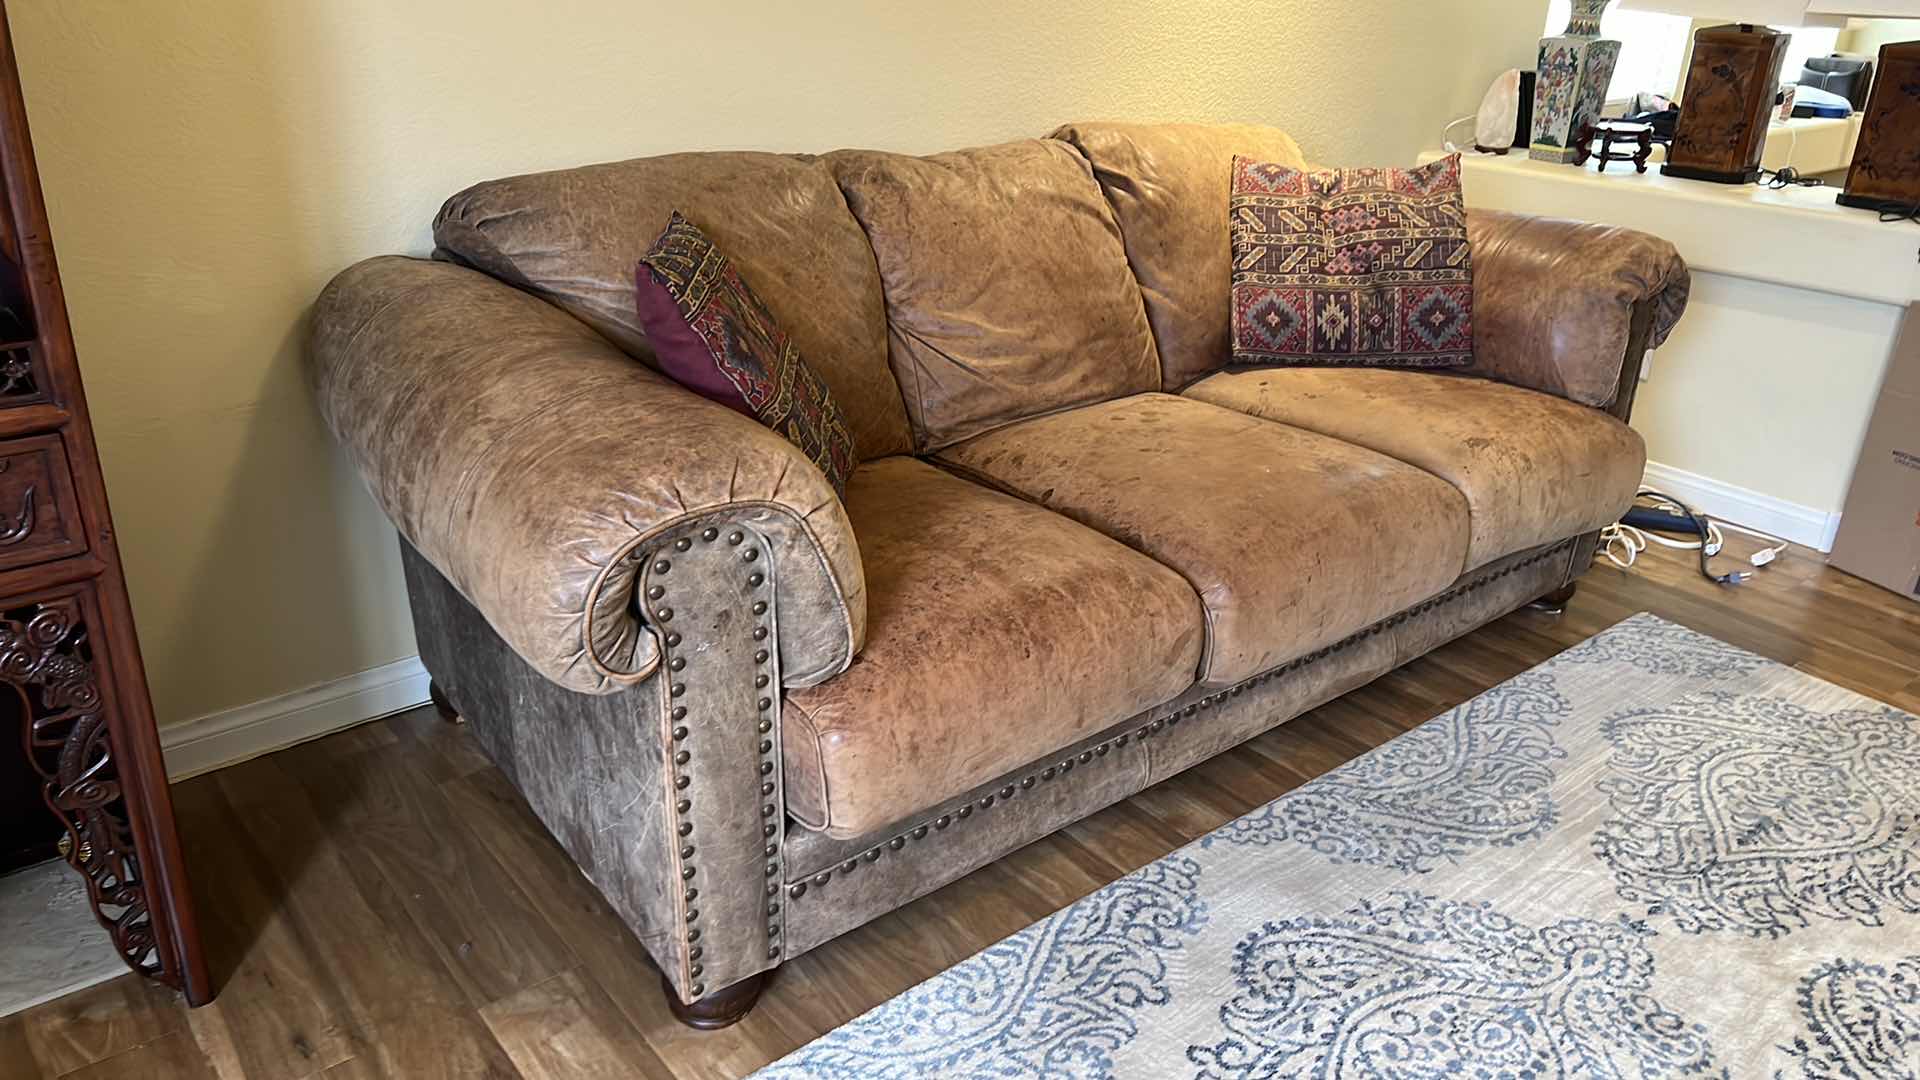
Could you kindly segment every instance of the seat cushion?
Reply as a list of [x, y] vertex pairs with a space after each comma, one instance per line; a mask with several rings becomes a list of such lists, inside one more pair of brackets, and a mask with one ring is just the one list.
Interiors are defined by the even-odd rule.
[[900, 392], [887, 363], [883, 295], [870, 248], [827, 167], [815, 158], [755, 152], [673, 154], [482, 182], [449, 198], [433, 222], [438, 253], [546, 297], [644, 361], [653, 357], [635, 306], [636, 263], [679, 210], [729, 254], [744, 282], [757, 294], [843, 408], [861, 459], [906, 452], [912, 444]]
[[1089, 122], [1066, 125], [1053, 135], [1072, 144], [1087, 158], [1113, 209], [1156, 341], [1162, 365], [1162, 388], [1174, 391], [1225, 365], [1229, 352], [1229, 289], [1231, 258], [1228, 225], [1228, 205], [1232, 159], [1238, 154], [1303, 168], [1306, 164], [1295, 140], [1277, 128], [1246, 124], [1222, 124]]
[[1189, 388], [1185, 396], [1372, 449], [1444, 479], [1464, 495], [1472, 517], [1466, 569], [1474, 569], [1510, 553], [1589, 531], [1617, 520], [1630, 504], [1645, 469], [1645, 444], [1635, 431], [1608, 414], [1548, 394], [1468, 376], [1403, 370], [1293, 368], [1218, 373]]
[[1030, 420], [948, 449], [940, 461], [1080, 521], [1180, 572], [1202, 598], [1208, 637], [1200, 678], [1210, 685], [1232, 683], [1319, 648], [1437, 593], [1460, 575], [1467, 548], [1468, 507], [1458, 491], [1430, 474], [1359, 446], [1181, 397], [1152, 393]]
[[845, 502], [862, 554], [868, 592], [867, 645], [846, 672], [820, 685], [787, 692], [783, 714], [783, 744], [789, 812], [802, 823], [844, 837], [858, 836], [908, 816], [1181, 693], [1193, 683], [1204, 639], [1199, 602], [1184, 580], [1164, 566], [1068, 519], [912, 459], [889, 457], [856, 469]]
[[1066, 144], [1051, 140], [1024, 141], [922, 157], [870, 151], [839, 151], [827, 158], [873, 248], [885, 290], [891, 366], [903, 389], [919, 450], [929, 451], [1025, 417], [1159, 387], [1159, 365], [1137, 285], [1131, 275], [1116, 224], [1086, 161]]

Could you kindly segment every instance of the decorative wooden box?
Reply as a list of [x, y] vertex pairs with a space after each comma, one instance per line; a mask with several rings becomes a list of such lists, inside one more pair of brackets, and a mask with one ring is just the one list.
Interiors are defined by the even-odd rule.
[[1909, 210], [1920, 206], [1920, 41], [1885, 44], [1881, 50], [1874, 83], [1862, 119], [1862, 127], [1844, 191], [1836, 200], [1842, 205], [1878, 210]]
[[1761, 26], [1741, 24], [1704, 28], [1696, 33], [1676, 131], [1662, 171], [1666, 175], [1731, 184], [1743, 184], [1757, 180], [1768, 129], [1768, 117], [1779, 88], [1789, 35]]

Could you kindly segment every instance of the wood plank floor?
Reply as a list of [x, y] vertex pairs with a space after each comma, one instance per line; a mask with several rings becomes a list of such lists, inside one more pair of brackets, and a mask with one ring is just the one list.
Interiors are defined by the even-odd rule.
[[1796, 549], [1748, 584], [1731, 590], [1705, 584], [1686, 557], [1656, 550], [1633, 572], [1597, 565], [1564, 616], [1520, 612], [789, 964], [746, 1023], [714, 1034], [688, 1032], [666, 1016], [655, 974], [640, 948], [460, 729], [420, 709], [189, 781], [175, 788], [180, 823], [220, 997], [199, 1011], [129, 976], [0, 1021], [0, 1077], [186, 1077], [738, 1077], [1061, 906], [1637, 611], [1648, 610], [1911, 711], [1920, 712], [1920, 606], [1824, 566], [1819, 556]]

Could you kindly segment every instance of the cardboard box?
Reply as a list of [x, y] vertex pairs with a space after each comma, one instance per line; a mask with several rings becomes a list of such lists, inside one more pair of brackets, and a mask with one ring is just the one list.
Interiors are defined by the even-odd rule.
[[1920, 602], [1920, 306], [1910, 306], [1871, 419], [1829, 559], [1829, 564]]

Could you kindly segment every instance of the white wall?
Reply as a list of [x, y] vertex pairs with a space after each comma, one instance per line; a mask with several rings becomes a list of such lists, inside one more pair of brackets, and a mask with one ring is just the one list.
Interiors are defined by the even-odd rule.
[[298, 363], [304, 313], [327, 278], [356, 259], [383, 252], [425, 252], [431, 215], [445, 195], [484, 177], [678, 149], [737, 147], [817, 151], [857, 143], [920, 152], [1042, 133], [1069, 119], [1243, 119], [1287, 126], [1317, 162], [1409, 162], [1450, 117], [1471, 111], [1498, 70], [1531, 62], [1543, 0], [1269, 0], [1230, 5], [1197, 0], [1103, 0], [668, 4], [639, 0], [15, 0], [9, 5], [43, 179], [159, 715], [168, 725], [406, 657], [414, 651], [391, 532], [334, 454], [310, 406]]

